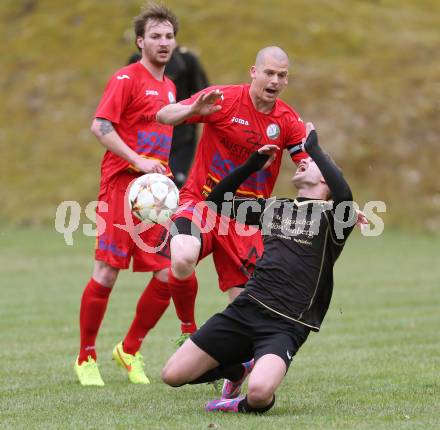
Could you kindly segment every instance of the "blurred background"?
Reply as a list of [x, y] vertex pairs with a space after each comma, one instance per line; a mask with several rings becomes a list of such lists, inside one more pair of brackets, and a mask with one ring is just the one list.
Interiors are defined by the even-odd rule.
[[[334, 272], [337, 283], [323, 332], [310, 338], [277, 396], [277, 407], [269, 417], [248, 417], [246, 429], [276, 428], [327, 429], [439, 429], [440, 309], [438, 249], [440, 242], [440, 54], [440, 0], [170, 0], [165, 3], [173, 9], [181, 21], [178, 43], [197, 53], [211, 84], [235, 84], [249, 81], [249, 70], [260, 47], [277, 44], [288, 52], [292, 61], [289, 87], [281, 96], [307, 120], [315, 122], [322, 144], [342, 167], [361, 209], [367, 201], [382, 200], [387, 206], [384, 234], [374, 238], [362, 236], [356, 228]], [[97, 197], [103, 148], [88, 129], [109, 76], [125, 64], [135, 51], [132, 20], [144, 3], [140, 0], [0, 0], [0, 328], [3, 346], [0, 350], [0, 396], [0, 428], [106, 428], [172, 429], [237, 428], [237, 416], [206, 417], [201, 406], [213, 393], [208, 385], [184, 388], [176, 394], [160, 383], [160, 369], [175, 349], [171, 340], [180, 329], [172, 305], [144, 344], [147, 369], [153, 383], [148, 394], [130, 385], [110, 361], [110, 352], [128, 328], [139, 296], [150, 274], [122, 271], [97, 342], [106, 386], [103, 390], [85, 390], [78, 384], [72, 370], [78, 344], [78, 316], [81, 293], [90, 276], [95, 238], [83, 235], [86, 219], [74, 235], [73, 247], [54, 228], [56, 208], [64, 200], [78, 201], [83, 208]], [[196, 317], [200, 323], [225, 306], [226, 298], [217, 288], [210, 257], [198, 265], [199, 291]], [[277, 195], [289, 196], [292, 164], [286, 156], [276, 189]]]
[[[387, 203], [386, 225], [434, 232], [440, 228], [440, 154], [438, 150], [440, 137], [440, 2], [432, 0], [361, 0], [341, 1], [319, 0], [266, 0], [209, 2], [200, 0], [171, 0], [166, 2], [179, 17], [181, 28], [177, 38], [179, 44], [197, 52], [212, 84], [246, 83], [257, 51], [267, 45], [279, 45], [288, 52], [292, 60], [290, 83], [282, 98], [296, 109], [305, 121], [313, 120], [320, 133], [322, 143], [334, 156], [353, 186], [355, 197], [361, 207], [366, 201], [381, 200]], [[58, 204], [64, 200], [78, 200], [82, 206], [97, 197], [100, 161], [104, 150], [89, 130], [93, 114], [108, 79], [113, 72], [124, 65], [135, 49], [131, 20], [144, 4], [139, 0], [76, 0], [2, 0], [0, 4], [1, 68], [0, 140], [1, 152], [0, 223], [26, 225], [52, 224]], [[277, 195], [289, 195], [290, 162], [286, 160], [277, 185]]]

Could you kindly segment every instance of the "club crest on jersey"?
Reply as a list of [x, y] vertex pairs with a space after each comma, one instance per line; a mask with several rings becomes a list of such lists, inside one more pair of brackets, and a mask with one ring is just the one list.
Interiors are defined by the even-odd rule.
[[174, 95], [170, 90], [168, 93], [168, 97], [170, 104], [176, 103], [176, 100]]
[[280, 128], [277, 124], [273, 123], [269, 125], [266, 130], [266, 133], [269, 138], [269, 139], [274, 140], [278, 138], [280, 134]]

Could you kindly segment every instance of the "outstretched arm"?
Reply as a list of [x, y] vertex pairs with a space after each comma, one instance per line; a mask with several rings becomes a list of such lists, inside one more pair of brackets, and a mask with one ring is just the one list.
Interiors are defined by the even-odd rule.
[[331, 191], [333, 200], [333, 213], [334, 223], [333, 228], [337, 240], [345, 241], [352, 230], [356, 222], [357, 214], [354, 208], [353, 196], [350, 188], [339, 169], [331, 159], [321, 148], [318, 143], [318, 138], [312, 123], [307, 123], [307, 139], [304, 145], [304, 149], [313, 159], [319, 168], [327, 184]]
[[234, 194], [241, 184], [251, 175], [260, 169], [267, 168], [275, 158], [276, 151], [280, 149], [275, 145], [265, 145], [257, 151], [252, 154], [245, 163], [238, 167], [218, 183], [207, 197], [206, 200], [214, 202], [217, 206], [219, 212], [220, 210], [221, 204], [224, 200], [224, 195], [229, 192]]
[[221, 110], [221, 105], [217, 104], [217, 101], [221, 99], [223, 93], [217, 89], [208, 92], [200, 94], [198, 98], [193, 103], [188, 105], [180, 103], [167, 105], [158, 111], [156, 117], [157, 121], [164, 124], [178, 125], [190, 117], [197, 115], [207, 116]]
[[335, 206], [341, 202], [353, 200], [352, 192], [341, 171], [326, 153], [322, 149], [319, 145], [316, 131], [314, 128], [312, 123], [307, 123], [307, 139], [304, 144], [304, 151], [307, 152], [319, 168], [329, 188], [330, 188]]

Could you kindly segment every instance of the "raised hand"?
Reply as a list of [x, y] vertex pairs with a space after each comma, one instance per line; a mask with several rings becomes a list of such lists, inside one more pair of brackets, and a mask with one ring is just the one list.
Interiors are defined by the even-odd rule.
[[363, 226], [369, 224], [369, 221], [365, 214], [360, 210], [358, 208], [356, 211], [357, 216], [357, 220], [356, 225], [360, 227], [362, 229]]
[[306, 152], [305, 145], [307, 141], [312, 130], [315, 130], [315, 128], [312, 122], [307, 122], [306, 125], [306, 137], [303, 138], [301, 142], [301, 147], [303, 152]]
[[220, 90], [216, 89], [202, 94], [196, 99], [192, 105], [191, 110], [192, 115], [200, 115], [204, 116], [209, 115], [218, 111], [221, 110], [222, 106], [215, 103], [222, 98], [223, 94]]
[[276, 145], [271, 144], [267, 144], [262, 147], [258, 149], [258, 153], [262, 155], [267, 155], [270, 157], [269, 158], [262, 168], [267, 169], [272, 163], [276, 158], [277, 152], [280, 148]]

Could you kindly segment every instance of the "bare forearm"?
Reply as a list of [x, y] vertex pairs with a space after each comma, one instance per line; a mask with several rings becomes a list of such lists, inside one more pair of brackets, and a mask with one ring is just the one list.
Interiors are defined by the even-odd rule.
[[178, 103], [176, 104], [170, 104], [165, 106], [160, 110], [158, 112], [156, 116], [157, 121], [164, 124], [177, 125], [181, 123], [188, 118], [194, 115], [192, 109], [192, 105], [183, 105]]
[[102, 118], [95, 118], [92, 124], [91, 130], [103, 146], [107, 149], [125, 160], [131, 164], [135, 164], [139, 157], [139, 155], [128, 146], [121, 138], [114, 128], [111, 122]]

